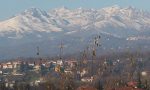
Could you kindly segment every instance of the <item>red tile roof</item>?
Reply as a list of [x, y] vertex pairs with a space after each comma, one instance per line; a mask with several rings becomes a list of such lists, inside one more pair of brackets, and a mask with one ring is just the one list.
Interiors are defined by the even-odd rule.
[[138, 83], [133, 81], [129, 82], [126, 84], [130, 87], [136, 87]]

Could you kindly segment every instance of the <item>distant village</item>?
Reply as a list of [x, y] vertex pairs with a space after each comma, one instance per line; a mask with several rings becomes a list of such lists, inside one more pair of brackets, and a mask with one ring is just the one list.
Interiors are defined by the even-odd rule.
[[[59, 90], [148, 90], [150, 89], [149, 84], [150, 86], [150, 73], [148, 63], [150, 64], [150, 63], [147, 59], [143, 60], [143, 58], [135, 58], [137, 59], [128, 58], [109, 60], [110, 59], [96, 60], [85, 60], [83, 57], [83, 60], [78, 60], [74, 59], [64, 60], [60, 59], [56, 60], [51, 60], [39, 58], [40, 59], [34, 60], [14, 60], [2, 62], [0, 64], [0, 90], [21, 90], [18, 88], [21, 83], [26, 85], [28, 86], [20, 87], [24, 90], [41, 90], [40, 87], [45, 89], [42, 90], [46, 90], [57, 90], [53, 88], [50, 89], [51, 86], [47, 89], [42, 84], [46, 83], [53, 78], [60, 80], [64, 80], [65, 83], [67, 79], [68, 78], [76, 85], [70, 86], [70, 89], [65, 89], [67, 88], [62, 89], [58, 89]], [[141, 70], [138, 71], [140, 71], [140, 75], [138, 77], [138, 72], [136, 71], [140, 65]], [[141, 63], [142, 62], [143, 63], [148, 62], [144, 67]], [[122, 88], [130, 88], [128, 89], [120, 89]], [[96, 83], [98, 83], [98, 86], [95, 86]], [[104, 85], [108, 83], [108, 86]], [[141, 86], [139, 86], [139, 81], [140, 83]], [[136, 62], [133, 60], [137, 60]], [[14, 86], [19, 85], [16, 87]], [[71, 84], [71, 82], [68, 83]], [[37, 89], [34, 88], [37, 87]], [[134, 69], [131, 68], [136, 68]]]
[[112, 53], [110, 56], [109, 54], [105, 55], [100, 58], [96, 57], [99, 55], [96, 52], [96, 48], [100, 46], [99, 42], [100, 36], [96, 36], [93, 41], [94, 41], [94, 44], [93, 44], [89, 54], [88, 50], [84, 50], [77, 58], [63, 58], [63, 44], [61, 41], [60, 49], [60, 53], [59, 58], [52, 58], [54, 59], [40, 57], [40, 51], [38, 46], [37, 49], [37, 55], [38, 57], [33, 59], [29, 58], [25, 60], [23, 59], [19, 59], [11, 60], [0, 62], [0, 90], [150, 90], [150, 60], [149, 53], [139, 53], [137, 52], [133, 54], [131, 53], [116, 53], [118, 54]]

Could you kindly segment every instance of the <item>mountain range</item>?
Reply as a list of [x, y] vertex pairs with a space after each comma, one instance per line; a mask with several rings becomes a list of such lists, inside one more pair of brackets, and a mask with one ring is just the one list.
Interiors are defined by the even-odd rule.
[[37, 52], [36, 48], [39, 47], [41, 56], [55, 56], [59, 55], [60, 50], [59, 49], [61, 43], [63, 43], [64, 49], [64, 55], [77, 53], [83, 51], [87, 47], [91, 47], [95, 37], [97, 36], [101, 36], [99, 42], [101, 45], [101, 47], [97, 47], [99, 53], [105, 53], [109, 51], [123, 51], [129, 49], [133, 51], [139, 49], [144, 51], [148, 51], [150, 47], [150, 12], [141, 10], [131, 7], [122, 8], [118, 6], [113, 6], [100, 9], [87, 9], [81, 8], [73, 9], [69, 9], [65, 7], [52, 9], [48, 11], [46, 11], [36, 8], [30, 8], [6, 20], [0, 22], [0, 59], [6, 58], [27, 57], [35, 57]]

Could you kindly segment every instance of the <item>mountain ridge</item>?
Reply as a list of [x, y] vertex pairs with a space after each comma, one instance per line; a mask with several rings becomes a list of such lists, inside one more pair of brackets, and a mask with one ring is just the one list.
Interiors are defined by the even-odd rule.
[[[1, 48], [0, 54], [4, 55], [5, 56], [3, 57], [7, 57], [5, 54], [8, 54], [12, 57], [9, 52], [12, 52], [10, 48], [12, 48], [13, 45], [15, 50], [19, 49], [16, 53], [14, 52], [13, 56], [27, 56], [29, 55], [34, 56], [33, 52], [36, 52], [35, 47], [37, 46], [46, 47], [42, 49], [45, 54], [49, 53], [46, 49], [47, 46], [50, 50], [48, 51], [54, 51], [59, 48], [58, 47], [61, 41], [64, 41], [64, 43], [67, 47], [72, 49], [68, 50], [66, 54], [72, 52], [70, 51], [77, 52], [75, 49], [79, 48], [78, 52], [79, 51], [82, 51], [83, 47], [92, 42], [90, 42], [94, 35], [98, 35], [97, 34], [102, 36], [102, 40], [101, 41], [103, 45], [103, 49], [104, 48], [112, 49], [111, 48], [117, 49], [121, 47], [122, 47], [122, 50], [128, 47], [134, 48], [133, 45], [136, 45], [135, 48], [139, 46], [144, 47], [144, 46], [148, 48], [149, 43], [146, 42], [150, 40], [149, 38], [150, 32], [150, 13], [145, 11], [139, 10], [135, 8], [132, 7], [122, 8], [118, 6], [111, 6], [113, 7], [108, 7], [100, 9], [89, 9], [79, 8], [72, 10], [64, 7], [60, 8], [53, 9], [47, 12], [43, 10], [36, 8], [33, 7], [28, 9], [23, 12], [22, 12], [7, 20], [3, 21], [0, 22], [0, 39], [1, 43], [0, 47], [2, 48], [6, 48], [7, 52], [4, 54]], [[27, 49], [28, 47], [28, 51], [24, 52], [23, 49]], [[57, 55], [58, 51], [54, 53]], [[20, 54], [20, 53], [24, 53], [25, 55]], [[136, 44], [139, 43], [141, 44]], [[25, 54], [28, 53], [30, 54]]]

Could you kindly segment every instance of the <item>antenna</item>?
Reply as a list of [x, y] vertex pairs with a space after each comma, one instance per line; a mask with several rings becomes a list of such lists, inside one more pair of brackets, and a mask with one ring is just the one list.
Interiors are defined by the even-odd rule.
[[99, 42], [99, 40], [102, 38], [100, 37], [102, 36], [98, 35], [94, 37], [94, 43], [92, 47], [92, 67], [91, 68], [92, 72], [91, 73], [93, 77], [94, 73], [94, 64], [93, 66], [94, 62], [94, 59], [96, 59], [96, 47], [102, 46], [101, 45]]

